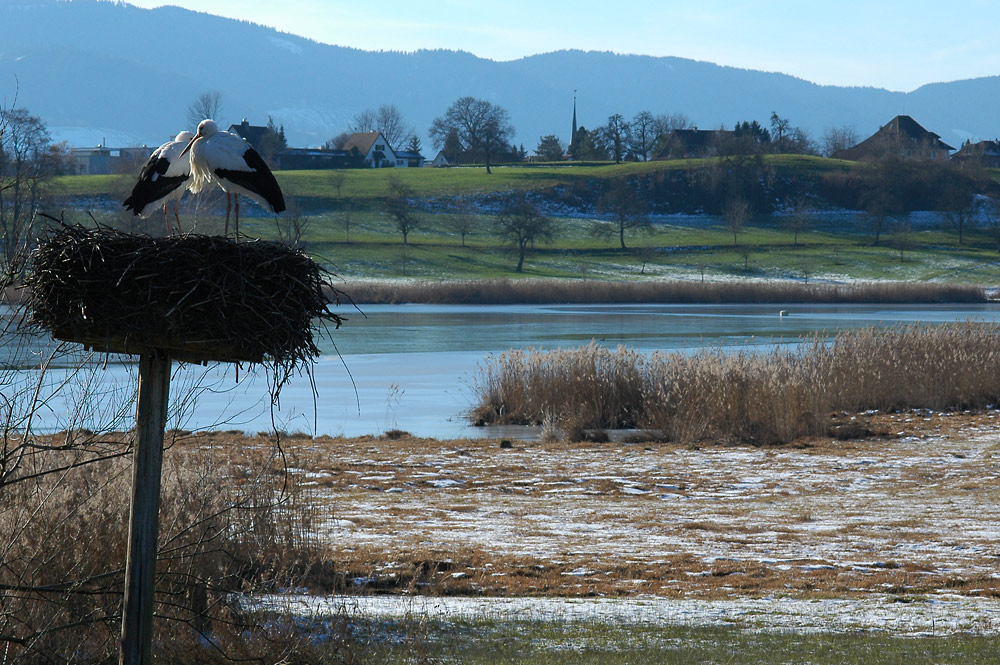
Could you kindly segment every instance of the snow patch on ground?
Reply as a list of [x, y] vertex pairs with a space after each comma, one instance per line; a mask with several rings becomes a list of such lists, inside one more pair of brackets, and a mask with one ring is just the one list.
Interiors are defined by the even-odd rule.
[[898, 636], [939, 635], [961, 633], [1000, 635], [1000, 604], [994, 599], [972, 598], [949, 594], [937, 594], [905, 602], [887, 595], [854, 599], [799, 599], [775, 597], [716, 600], [682, 600], [647, 597], [619, 599], [425, 597], [415, 596], [342, 596], [272, 595], [253, 599], [250, 604], [266, 610], [313, 617], [346, 613], [376, 618], [426, 617], [430, 619], [463, 620], [535, 620], [560, 622], [593, 621], [610, 624], [647, 625], [726, 626], [749, 630], [794, 630], [800, 632], [882, 632]]

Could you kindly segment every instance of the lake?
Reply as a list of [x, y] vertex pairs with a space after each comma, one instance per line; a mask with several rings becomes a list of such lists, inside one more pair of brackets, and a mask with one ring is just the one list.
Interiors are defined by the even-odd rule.
[[[916, 322], [939, 323], [972, 319], [991, 321], [1000, 320], [1000, 305], [789, 305], [547, 305], [495, 306], [397, 305], [363, 306], [364, 314], [345, 306], [337, 310], [349, 318], [341, 329], [328, 331], [319, 342], [323, 353], [310, 376], [296, 376], [282, 391], [279, 404], [272, 411], [266, 374], [226, 365], [202, 366], [175, 364], [171, 395], [174, 406], [171, 425], [188, 429], [214, 428], [237, 429], [253, 433], [273, 428], [320, 434], [356, 436], [401, 429], [426, 438], [529, 436], [532, 428], [476, 428], [469, 425], [464, 414], [472, 406], [474, 377], [487, 354], [518, 348], [556, 349], [596, 343], [613, 348], [621, 344], [643, 351], [693, 350], [708, 345], [737, 349], [796, 343], [801, 336], [867, 326]], [[84, 391], [105, 396], [104, 409], [122, 408], [122, 394], [135, 385], [135, 365], [118, 356], [100, 357], [103, 365], [94, 373], [96, 383], [72, 386], [39, 415], [38, 427], [59, 430], [66, 424], [67, 403], [80, 403]], [[55, 370], [50, 379], [62, 380], [66, 370]]]

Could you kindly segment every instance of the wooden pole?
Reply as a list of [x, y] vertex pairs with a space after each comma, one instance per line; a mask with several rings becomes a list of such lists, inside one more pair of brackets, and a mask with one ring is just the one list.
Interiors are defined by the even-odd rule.
[[131, 512], [121, 639], [120, 665], [148, 665], [151, 661], [151, 654], [160, 489], [164, 432], [165, 430], [171, 365], [169, 356], [164, 350], [151, 350], [140, 355]]

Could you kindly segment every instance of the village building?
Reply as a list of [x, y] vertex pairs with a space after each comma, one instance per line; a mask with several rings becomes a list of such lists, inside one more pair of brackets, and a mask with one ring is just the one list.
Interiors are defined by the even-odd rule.
[[73, 175], [102, 175], [137, 172], [152, 154], [153, 148], [144, 145], [136, 147], [112, 148], [102, 145], [94, 147], [70, 149], [70, 163]]
[[444, 167], [449, 165], [449, 161], [445, 155], [443, 150], [440, 150], [434, 158], [434, 159], [429, 162], [425, 162], [425, 165], [435, 167]]
[[276, 168], [282, 170], [311, 170], [349, 168], [364, 168], [366, 165], [360, 153], [356, 151], [340, 150], [320, 148], [286, 148], [276, 155]]
[[425, 159], [419, 152], [407, 151], [396, 151], [397, 166], [414, 168], [415, 167], [423, 167]]
[[230, 125], [228, 132], [234, 133], [245, 139], [249, 144], [255, 148], [261, 144], [261, 140], [268, 134], [270, 130], [267, 126], [262, 126], [250, 125], [245, 117], [239, 125]]
[[397, 165], [396, 154], [380, 132], [363, 132], [352, 134], [341, 148], [348, 151], [355, 149], [362, 155], [364, 162], [373, 168], [393, 167]]
[[657, 160], [714, 157], [720, 154], [719, 148], [724, 139], [733, 132], [722, 130], [676, 129], [669, 134], [662, 148], [653, 158]]
[[425, 159], [419, 152], [394, 150], [381, 132], [361, 132], [350, 135], [341, 149], [348, 152], [356, 151], [360, 154], [363, 165], [373, 168], [405, 167], [422, 167]]
[[1000, 140], [988, 140], [975, 143], [967, 142], [950, 158], [960, 166], [973, 166], [985, 168], [1000, 168]]
[[834, 158], [856, 161], [874, 161], [889, 156], [894, 156], [906, 159], [925, 160], [947, 160], [954, 148], [940, 140], [940, 136], [925, 129], [908, 115], [898, 115], [868, 138], [852, 147], [835, 153]]

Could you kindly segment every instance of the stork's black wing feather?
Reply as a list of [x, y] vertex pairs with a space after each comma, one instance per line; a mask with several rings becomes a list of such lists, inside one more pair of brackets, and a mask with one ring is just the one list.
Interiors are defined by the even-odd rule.
[[149, 204], [164, 198], [187, 181], [188, 176], [175, 176], [167, 177], [165, 174], [170, 165], [168, 160], [154, 155], [146, 163], [141, 170], [139, 178], [132, 190], [130, 196], [123, 202], [123, 206], [132, 211], [134, 215], [139, 215], [142, 209]]
[[280, 213], [286, 209], [283, 195], [275, 178], [265, 162], [253, 148], [249, 148], [243, 155], [244, 161], [251, 170], [247, 171], [228, 169], [216, 169], [215, 173], [218, 177], [223, 178], [259, 195], [272, 207], [275, 213]]

